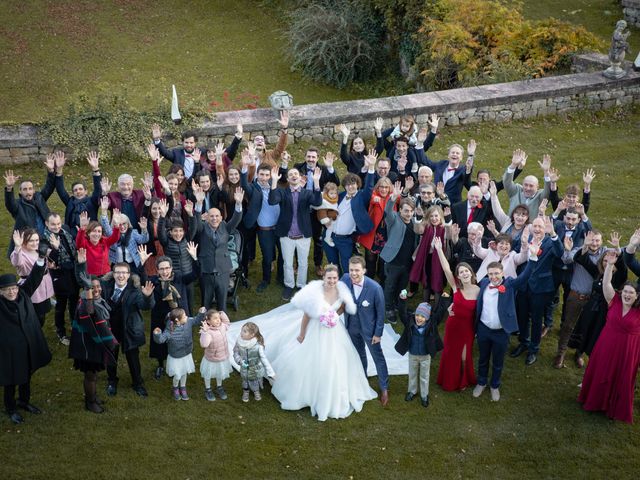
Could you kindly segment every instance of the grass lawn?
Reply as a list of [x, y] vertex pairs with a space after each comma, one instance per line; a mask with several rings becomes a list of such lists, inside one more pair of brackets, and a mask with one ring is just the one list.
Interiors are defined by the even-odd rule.
[[[0, 123], [37, 122], [47, 118], [53, 110], [65, 106], [83, 92], [93, 97], [99, 91], [125, 89], [132, 104], [142, 109], [151, 98], [154, 103], [169, 98], [171, 85], [175, 84], [182, 101], [204, 98], [207, 103], [218, 102], [217, 110], [235, 110], [253, 102], [249, 95], [257, 95], [261, 106], [266, 106], [268, 95], [277, 90], [285, 90], [292, 94], [297, 104], [382, 96], [403, 88], [389, 79], [357, 85], [341, 90], [312, 82], [290, 70], [288, 61], [283, 56], [284, 44], [281, 34], [285, 22], [279, 12], [288, 5], [280, 0], [261, 2], [252, 0], [178, 1], [109, 0], [100, 2], [61, 0], [0, 1], [0, 18], [6, 19], [0, 31]], [[524, 2], [524, 14], [530, 18], [554, 17], [582, 24], [609, 42], [615, 21], [622, 17], [621, 6], [612, 0], [528, 0]], [[635, 29], [631, 37], [632, 53], [627, 57], [634, 59], [640, 45], [640, 33]]]
[[[611, 474], [618, 478], [635, 478], [640, 468], [640, 423], [629, 425], [611, 421], [600, 414], [584, 413], [576, 402], [582, 372], [571, 365], [559, 371], [550, 367], [557, 340], [557, 329], [543, 341], [539, 362], [526, 368], [522, 358], [506, 360], [501, 402], [491, 404], [488, 393], [476, 401], [469, 392], [444, 393], [434, 384], [439, 358], [432, 364], [431, 406], [424, 410], [417, 401], [405, 404], [406, 376], [391, 377], [391, 405], [383, 410], [377, 401], [366, 402], [363, 411], [344, 420], [315, 421], [307, 411], [283, 412], [268, 392], [261, 403], [240, 401], [240, 382], [235, 373], [225, 384], [231, 399], [208, 404], [202, 396], [203, 384], [197, 373], [188, 379], [192, 401], [178, 403], [169, 398], [170, 379], [154, 382], [146, 348], [142, 348], [143, 370], [150, 396], [142, 401], [131, 391], [124, 358], [120, 362], [121, 380], [118, 396], [108, 400], [106, 414], [96, 415], [83, 411], [81, 374], [72, 370], [64, 348], [54, 340], [53, 319], [50, 313], [45, 328], [54, 356], [53, 364], [37, 372], [33, 380], [33, 402], [46, 410], [41, 417], [26, 416], [27, 423], [17, 428], [0, 416], [0, 475], [3, 479], [78, 478], [318, 478], [601, 478]], [[430, 154], [435, 158], [444, 158], [449, 143], [466, 144], [471, 137], [478, 141], [477, 167], [489, 167], [496, 175], [503, 171], [514, 148], [523, 147], [530, 155], [526, 173], [540, 174], [536, 162], [548, 152], [561, 173], [561, 190], [570, 182], [578, 182], [585, 168], [596, 169], [590, 216], [595, 227], [607, 232], [618, 229], [625, 243], [640, 221], [637, 209], [625, 208], [624, 199], [637, 199], [640, 108], [629, 111], [598, 113], [494, 125], [489, 124], [444, 129]], [[280, 305], [280, 288], [272, 285], [263, 295], [240, 290], [240, 312], [230, 312], [233, 320], [246, 318]], [[112, 177], [125, 170], [139, 175], [148, 167], [146, 159], [136, 163], [103, 165]], [[0, 209], [0, 222], [6, 226], [0, 238], [0, 250], [6, 251], [12, 220], [4, 209]], [[18, 171], [42, 182], [43, 170], [33, 165]], [[90, 173], [85, 164], [67, 168], [69, 181], [79, 172]], [[251, 284], [257, 285], [258, 260], [252, 266]], [[330, 149], [337, 153], [338, 144], [321, 145], [321, 152]], [[5, 257], [0, 262], [1, 271], [12, 270]], [[291, 149], [294, 158], [301, 158], [301, 145]], [[196, 345], [193, 357], [199, 362], [202, 350]], [[100, 391], [104, 385], [105, 373], [101, 374]]]

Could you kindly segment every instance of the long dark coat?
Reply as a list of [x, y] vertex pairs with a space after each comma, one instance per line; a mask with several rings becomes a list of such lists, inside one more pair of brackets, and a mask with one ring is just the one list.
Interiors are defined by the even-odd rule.
[[47, 365], [51, 360], [51, 354], [30, 297], [40, 284], [45, 271], [45, 265], [39, 266], [36, 262], [29, 276], [21, 286], [17, 299], [12, 302], [0, 296], [0, 386], [24, 384], [28, 382], [31, 375], [38, 369]]

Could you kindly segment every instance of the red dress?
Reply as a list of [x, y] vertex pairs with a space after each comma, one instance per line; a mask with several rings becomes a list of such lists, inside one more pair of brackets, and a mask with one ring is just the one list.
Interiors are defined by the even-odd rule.
[[[438, 372], [437, 383], [446, 391], [460, 390], [477, 383], [473, 365], [472, 350], [474, 338], [474, 323], [477, 300], [467, 300], [459, 288], [453, 295], [453, 311], [454, 315], [449, 317], [445, 325], [444, 344]], [[462, 360], [462, 353], [466, 345], [464, 366]]]
[[640, 308], [631, 308], [626, 315], [622, 316], [622, 301], [620, 295], [616, 294], [612, 300], [608, 310], [606, 323], [592, 352], [584, 377], [578, 400], [586, 411], [604, 411], [609, 418], [621, 420], [632, 424], [633, 414], [634, 391], [637, 372], [640, 365]]

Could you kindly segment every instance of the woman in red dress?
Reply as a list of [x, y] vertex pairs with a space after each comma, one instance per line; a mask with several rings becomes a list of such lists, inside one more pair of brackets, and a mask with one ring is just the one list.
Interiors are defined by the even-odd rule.
[[630, 282], [625, 283], [621, 293], [616, 293], [611, 283], [613, 267], [617, 256], [613, 250], [604, 254], [608, 257], [603, 277], [603, 293], [609, 306], [606, 323], [591, 354], [578, 399], [587, 411], [604, 411], [609, 418], [632, 423], [633, 415], [634, 391], [638, 369], [640, 365], [640, 304], [638, 286]]
[[445, 325], [444, 344], [437, 377], [437, 383], [446, 391], [462, 390], [477, 383], [473, 365], [472, 350], [474, 338], [474, 324], [477, 299], [480, 289], [477, 284], [475, 275], [471, 266], [464, 262], [457, 264], [454, 278], [442, 248], [442, 243], [438, 237], [433, 243], [448, 282], [451, 286], [453, 291], [453, 302], [450, 315]]

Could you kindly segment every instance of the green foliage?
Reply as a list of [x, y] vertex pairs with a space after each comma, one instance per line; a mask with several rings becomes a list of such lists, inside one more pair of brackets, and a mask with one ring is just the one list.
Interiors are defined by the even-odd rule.
[[358, 81], [366, 81], [373, 77], [376, 68], [382, 64], [383, 56], [382, 48], [383, 30], [381, 20], [368, 4], [355, 1], [318, 0], [291, 12], [289, 26], [286, 34], [288, 41], [288, 51], [292, 61], [292, 69], [301, 71], [309, 78], [341, 88]]
[[429, 89], [445, 89], [471, 85], [537, 77], [568, 66], [572, 54], [588, 49], [597, 49], [603, 43], [585, 29], [556, 20], [530, 22], [524, 19], [519, 9], [520, 5], [506, 4], [497, 0], [440, 0], [426, 4], [422, 25], [415, 37], [421, 46], [421, 52], [416, 59], [415, 67], [420, 72], [422, 83]]
[[153, 105], [150, 101], [147, 109], [143, 111], [133, 107], [128, 100], [127, 91], [110, 91], [104, 90], [100, 93], [89, 95], [85, 93], [80, 94], [76, 100], [64, 109], [60, 109], [43, 127], [43, 134], [51, 138], [56, 145], [71, 148], [77, 156], [83, 156], [91, 150], [97, 150], [105, 160], [141, 154], [144, 140], [149, 138], [151, 125], [157, 123], [162, 127], [163, 131], [177, 137], [186, 129], [200, 127], [204, 118], [204, 107], [193, 107], [194, 104], [206, 106], [206, 102], [202, 99], [185, 103], [181, 101], [180, 108], [183, 123], [176, 125], [170, 120], [170, 101], [168, 97], [164, 102]]

